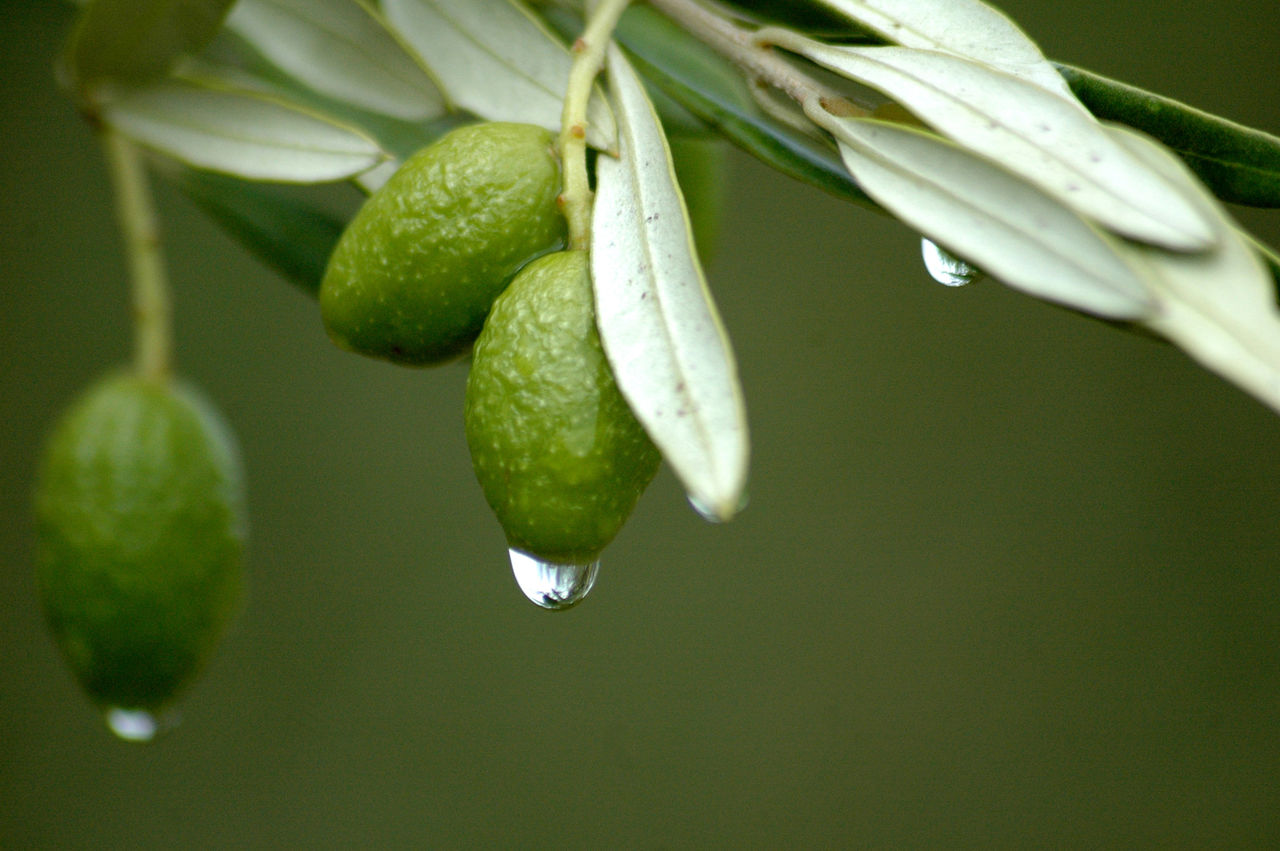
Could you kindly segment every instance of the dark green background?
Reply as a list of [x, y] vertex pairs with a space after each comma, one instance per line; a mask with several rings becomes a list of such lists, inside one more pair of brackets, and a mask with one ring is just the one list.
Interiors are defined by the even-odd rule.
[[[49, 64], [68, 22], [64, 5], [6, 3], [0, 179], [0, 478], [0, 848], [185, 848], [1053, 846], [1276, 847], [1280, 834], [1280, 418], [1177, 352], [989, 284], [951, 291], [929, 281], [906, 229], [736, 159], [723, 250], [710, 275], [739, 357], [755, 437], [750, 509], [727, 527], [700, 522], [664, 471], [609, 551], [594, 595], [570, 613], [548, 614], [525, 602], [508, 574], [502, 537], [470, 473], [461, 425], [463, 366], [411, 372], [341, 354], [325, 340], [314, 303], [258, 266], [169, 190], [160, 192], [175, 287], [181, 370], [217, 400], [240, 434], [250, 475], [253, 530], [249, 605], [208, 672], [183, 705], [183, 726], [149, 748], [114, 741], [82, 699], [43, 629], [32, 590], [29, 488], [40, 436], [70, 397], [130, 351], [123, 265], [95, 140], [54, 88]], [[1010, 0], [1006, 8], [1052, 55], [1280, 132], [1280, 4]], [[1280, 243], [1280, 212], [1242, 215], [1271, 244]]]

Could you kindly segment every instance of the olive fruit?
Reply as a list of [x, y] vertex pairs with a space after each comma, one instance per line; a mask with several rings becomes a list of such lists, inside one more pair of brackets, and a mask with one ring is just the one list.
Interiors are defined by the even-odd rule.
[[550, 132], [532, 125], [494, 122], [459, 127], [409, 158], [394, 175], [363, 204], [335, 246], [319, 291], [322, 319], [331, 338], [342, 348], [408, 365], [435, 365], [463, 353], [476, 337], [495, 297], [527, 261], [563, 246], [566, 225], [555, 201], [561, 190], [560, 171]]
[[591, 563], [618, 532], [659, 466], [660, 456], [618, 390], [598, 337], [586, 252], [566, 251], [544, 256], [525, 267], [497, 300], [476, 345], [466, 391], [465, 422], [472, 462], [486, 498], [504, 528], [509, 545], [540, 560], [560, 564]]
[[122, 373], [99, 380], [70, 408], [51, 434], [38, 473], [35, 495], [37, 585], [48, 625], [76, 677], [93, 700], [105, 708], [154, 712], [169, 702], [201, 669], [237, 607], [243, 584], [241, 563], [246, 531], [244, 496], [238, 454], [229, 431], [208, 402], [184, 385]]

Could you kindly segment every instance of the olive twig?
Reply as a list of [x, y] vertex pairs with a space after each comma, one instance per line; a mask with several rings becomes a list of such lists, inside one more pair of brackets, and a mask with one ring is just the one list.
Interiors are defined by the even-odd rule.
[[132, 141], [109, 127], [103, 130], [103, 142], [116, 198], [117, 218], [124, 240], [130, 276], [135, 340], [135, 370], [147, 379], [162, 380], [169, 375], [172, 352], [171, 308], [168, 283], [155, 212], [143, 164], [138, 150]]
[[771, 37], [783, 35], [787, 31], [776, 28], [753, 30], [739, 26], [715, 13], [694, 0], [650, 0], [650, 4], [679, 24], [684, 29], [741, 68], [753, 82], [773, 87], [793, 99], [811, 116], [816, 106], [827, 112], [844, 117], [868, 115], [870, 110], [849, 100], [847, 95], [825, 84], [786, 60], [772, 49]]
[[602, 68], [607, 45], [618, 20], [630, 0], [599, 0], [591, 10], [585, 28], [572, 47], [575, 55], [565, 97], [558, 147], [562, 162], [564, 187], [560, 200], [569, 231], [569, 249], [584, 250], [589, 247], [592, 198], [586, 159], [587, 110], [595, 79]]

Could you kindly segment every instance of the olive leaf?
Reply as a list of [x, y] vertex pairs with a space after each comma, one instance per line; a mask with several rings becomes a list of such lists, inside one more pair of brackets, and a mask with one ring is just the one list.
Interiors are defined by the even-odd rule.
[[388, 31], [377, 12], [354, 0], [240, 0], [226, 20], [227, 27], [241, 36], [278, 67], [319, 92], [363, 109], [410, 121], [419, 121], [443, 114], [446, 106], [433, 80]]
[[732, 351], [699, 265], [683, 199], [676, 182], [668, 144], [640, 80], [618, 48], [610, 44], [606, 65], [619, 128], [619, 159], [602, 155], [597, 162], [597, 193], [592, 224], [591, 266], [600, 336], [620, 390], [697, 505], [717, 519], [726, 520], [738, 511], [745, 488], [749, 450], [745, 408]]
[[836, 117], [815, 108], [813, 117], [835, 136], [846, 164], [859, 184], [885, 208], [927, 237], [1006, 284], [1042, 298], [1111, 319], [1133, 319], [1148, 316], [1155, 306], [1140, 274], [1117, 253], [1116, 242], [1069, 209], [1008, 172], [962, 148], [926, 132], [891, 123], [867, 119]]
[[350, 178], [380, 163], [386, 156], [376, 142], [352, 128], [252, 92], [205, 88], [175, 79], [122, 90], [103, 106], [103, 120], [121, 133], [150, 148], [190, 165], [248, 179], [300, 183], [326, 182]]
[[1071, 102], [1076, 102], [1068, 87], [1034, 42], [1011, 20], [998, 10], [977, 0], [818, 0], [818, 4], [842, 15], [852, 22], [875, 32], [890, 42], [906, 47], [944, 52], [979, 62], [1030, 82]]
[[762, 113], [751, 97], [740, 74], [699, 41], [647, 6], [632, 6], [621, 19], [615, 36], [639, 69], [673, 99], [738, 146], [780, 172], [820, 188], [840, 198], [871, 206], [872, 202], [850, 177], [833, 149]]
[[323, 117], [335, 123], [350, 127], [373, 139], [385, 151], [399, 158], [406, 158], [463, 120], [473, 120], [460, 113], [446, 113], [425, 120], [411, 121], [400, 119], [322, 94], [271, 62], [244, 38], [228, 29], [223, 31], [201, 54], [184, 60], [173, 71], [173, 78], [204, 88], [255, 93], [287, 106]]
[[180, 56], [196, 52], [216, 34], [235, 0], [93, 0], [82, 12], [72, 33], [62, 60], [67, 82], [89, 100], [97, 98], [88, 91], [107, 81], [135, 84], [162, 76]]
[[1147, 266], [1149, 287], [1159, 308], [1143, 324], [1173, 342], [1207, 368], [1227, 378], [1274, 409], [1280, 412], [1280, 310], [1276, 303], [1274, 283], [1266, 263], [1209, 192], [1203, 188], [1180, 160], [1145, 136], [1120, 126], [1110, 128], [1118, 142], [1181, 186], [1213, 222], [1219, 244], [1217, 250], [1191, 255], [1162, 252], [1147, 246], [1127, 244], [1121, 248], [1133, 261]]
[[1280, 137], [1244, 126], [1165, 97], [1069, 65], [1058, 65], [1059, 70], [1081, 102], [1098, 118], [1121, 122], [1153, 136], [1178, 154], [1221, 201], [1264, 207], [1280, 207]]
[[313, 297], [317, 295], [330, 253], [346, 226], [346, 220], [313, 201], [293, 194], [298, 188], [250, 182], [173, 163], [164, 166], [160, 171], [231, 236], [256, 256]]
[[946, 53], [898, 47], [841, 47], [793, 36], [778, 43], [834, 71], [885, 93], [945, 136], [1013, 172], [1088, 218], [1121, 235], [1175, 250], [1196, 251], [1212, 245], [1212, 228], [1182, 193], [1112, 140], [1096, 119], [1079, 106], [1022, 79], [1007, 75], [986, 65]]
[[[456, 105], [486, 119], [530, 123], [558, 133], [572, 59], [568, 51], [537, 17], [522, 6], [508, 0], [383, 0], [383, 10], [389, 22], [440, 83], [449, 99]], [[613, 150], [615, 129], [607, 104], [597, 92], [589, 105], [587, 139], [595, 148]]]

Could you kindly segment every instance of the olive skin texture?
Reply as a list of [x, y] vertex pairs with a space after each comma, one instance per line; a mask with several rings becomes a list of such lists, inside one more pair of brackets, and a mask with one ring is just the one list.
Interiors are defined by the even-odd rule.
[[201, 670], [237, 609], [243, 586], [242, 560], [247, 528], [242, 473], [233, 437], [213, 408], [197, 393], [184, 385], [119, 373], [102, 379], [77, 400], [52, 432], [38, 472], [35, 499], [37, 585], [46, 620], [75, 677], [94, 701], [103, 707], [156, 711], [172, 700]]
[[345, 349], [407, 365], [425, 366], [445, 362], [465, 352], [479, 332], [495, 297], [527, 261], [564, 246], [566, 225], [555, 201], [561, 190], [561, 175], [550, 132], [532, 125], [492, 122], [459, 127], [409, 158], [388, 182], [366, 200], [334, 247], [319, 293], [322, 318], [331, 340]]
[[620, 394], [598, 338], [586, 252], [564, 251], [542, 257], [527, 266], [497, 300], [476, 345], [467, 384], [465, 413], [466, 434], [477, 478], [512, 547], [544, 561], [560, 564], [590, 564], [617, 534], [660, 464], [660, 455]]

